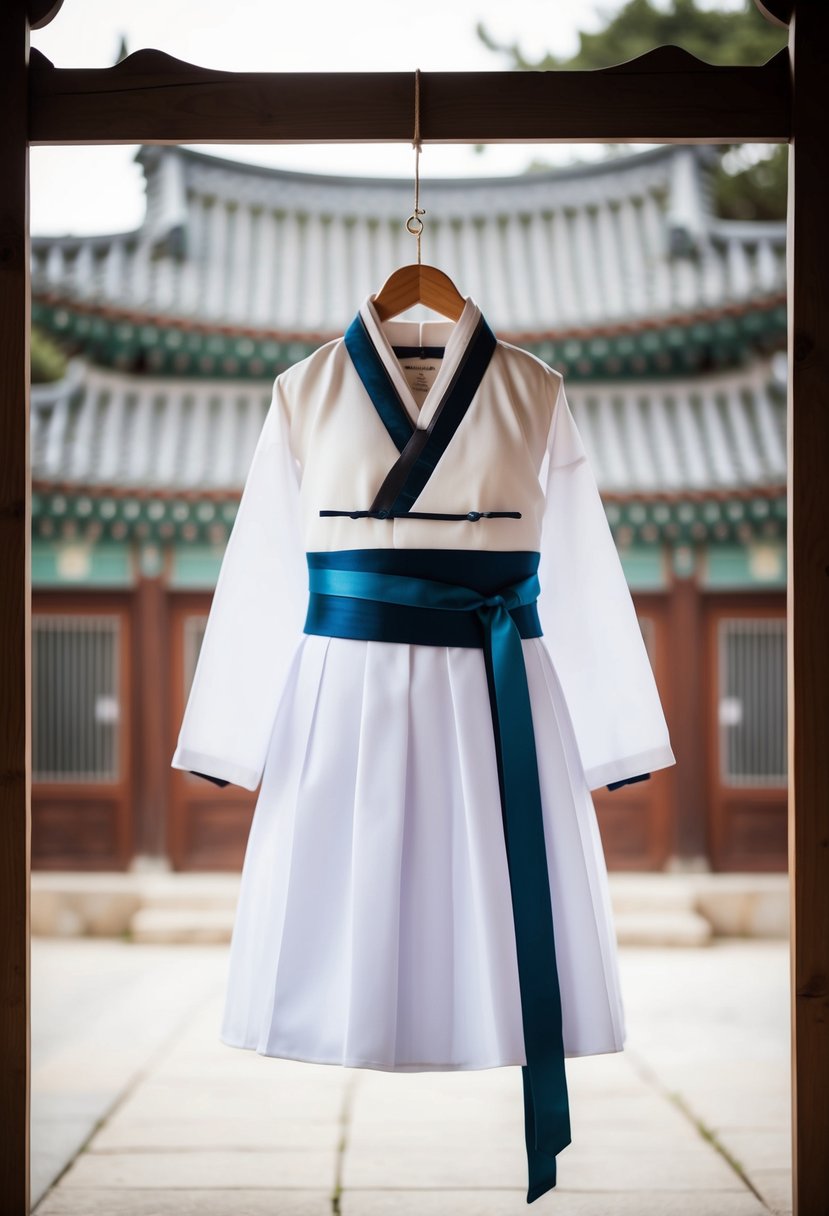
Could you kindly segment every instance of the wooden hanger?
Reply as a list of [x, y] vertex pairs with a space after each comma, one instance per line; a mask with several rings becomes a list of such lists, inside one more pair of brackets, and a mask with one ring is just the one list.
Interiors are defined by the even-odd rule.
[[466, 300], [449, 276], [438, 268], [418, 262], [398, 267], [386, 280], [372, 302], [380, 320], [384, 321], [398, 314], [418, 302], [457, 322], [466, 304]]
[[415, 149], [415, 195], [413, 212], [406, 222], [407, 231], [417, 238], [417, 262], [399, 267], [386, 280], [372, 301], [380, 321], [386, 320], [415, 304], [420, 303], [457, 322], [467, 302], [448, 275], [437, 268], [421, 263], [421, 236], [423, 229], [422, 217], [426, 210], [419, 207], [419, 159], [421, 143], [420, 130], [420, 72], [417, 68], [415, 75], [415, 120], [413, 145]]

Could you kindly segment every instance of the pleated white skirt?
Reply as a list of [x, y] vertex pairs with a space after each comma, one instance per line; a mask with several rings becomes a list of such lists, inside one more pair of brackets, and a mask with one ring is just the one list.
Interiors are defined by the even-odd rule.
[[[470, 1069], [525, 1064], [515, 938], [484, 657], [481, 649], [403, 644], [302, 635], [279, 704], [245, 855], [231, 944], [220, 1038], [225, 1044], [283, 1058], [398, 1071]], [[607, 870], [592, 799], [585, 781], [564, 698], [543, 638], [522, 640], [535, 727], [566, 1056], [622, 1051], [625, 1033]]]

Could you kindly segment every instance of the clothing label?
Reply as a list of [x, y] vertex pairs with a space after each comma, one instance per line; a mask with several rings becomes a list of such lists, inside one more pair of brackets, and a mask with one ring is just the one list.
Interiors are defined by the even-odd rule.
[[426, 360], [406, 359], [401, 362], [401, 366], [412, 394], [424, 394], [429, 391], [439, 369], [440, 361], [432, 359]]

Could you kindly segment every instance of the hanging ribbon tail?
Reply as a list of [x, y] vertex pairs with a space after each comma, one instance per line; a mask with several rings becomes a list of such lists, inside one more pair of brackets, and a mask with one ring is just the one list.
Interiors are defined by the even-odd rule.
[[521, 637], [507, 608], [514, 606], [508, 595], [489, 597], [478, 611], [484, 625], [486, 668], [494, 728], [513, 909], [526, 1058], [523, 1077], [528, 1180], [528, 1204], [556, 1186], [556, 1155], [571, 1142], [568, 1093], [564, 1060], [562, 1016], [540, 788], [531, 708]]
[[[556, 1155], [564, 1149], [571, 1141], [569, 1113], [566, 1107], [566, 1090], [565, 1095], [565, 1109], [546, 1119], [538, 1120], [533, 1094], [532, 1069], [525, 1065], [522, 1070], [524, 1105], [525, 1140], [528, 1168], [528, 1180], [527, 1203], [531, 1203], [542, 1195], [556, 1186], [557, 1178]], [[555, 1084], [546, 1088], [556, 1088]]]

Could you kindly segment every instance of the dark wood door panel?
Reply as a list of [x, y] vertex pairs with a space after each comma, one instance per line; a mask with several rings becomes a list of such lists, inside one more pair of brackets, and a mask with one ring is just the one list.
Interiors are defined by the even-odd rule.
[[[658, 870], [663, 868], [670, 852], [674, 773], [669, 769], [652, 774], [650, 780], [608, 791], [605, 787], [592, 793], [598, 819], [608, 870]], [[635, 597], [635, 605], [669, 727], [672, 709], [669, 652], [667, 603], [662, 594], [642, 595]]]
[[608, 870], [657, 870], [662, 868], [667, 854], [667, 821], [670, 811], [670, 783], [665, 774], [652, 775], [648, 782], [638, 783], [612, 791], [594, 791], [592, 795], [597, 814]]
[[[257, 795], [234, 785], [220, 787], [204, 779], [170, 768], [168, 842], [168, 851], [174, 870], [238, 871], [241, 867]], [[169, 701], [171, 706], [169, 753], [171, 758], [175, 748], [204, 625], [212, 602], [210, 593], [172, 594], [170, 605], [171, 652]]]
[[775, 791], [771, 797], [763, 797], [768, 791], [758, 790], [741, 791], [738, 797], [723, 796], [717, 809], [719, 821], [715, 841], [718, 869], [783, 872], [787, 869], [788, 837], [788, 820], [786, 798]]
[[134, 853], [134, 814], [132, 780], [132, 717], [131, 604], [128, 596], [97, 593], [93, 598], [83, 593], [39, 592], [32, 599], [33, 656], [32, 866], [39, 869], [126, 870]]

